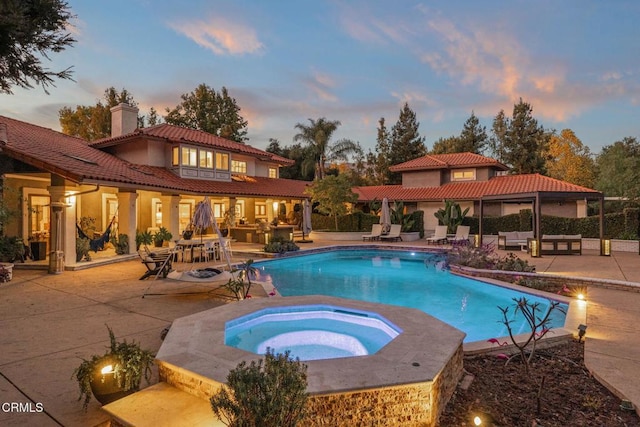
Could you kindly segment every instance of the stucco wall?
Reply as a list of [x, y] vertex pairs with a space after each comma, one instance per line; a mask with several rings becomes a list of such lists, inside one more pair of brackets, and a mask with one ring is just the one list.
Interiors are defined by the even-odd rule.
[[441, 174], [440, 170], [428, 170], [426, 171], [404, 172], [402, 175], [402, 185], [406, 187], [437, 187], [441, 185]]

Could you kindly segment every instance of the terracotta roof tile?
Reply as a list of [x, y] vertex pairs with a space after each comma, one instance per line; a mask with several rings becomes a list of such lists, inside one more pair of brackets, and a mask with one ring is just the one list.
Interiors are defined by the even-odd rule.
[[192, 194], [261, 196], [270, 197], [308, 197], [304, 192], [308, 182], [283, 179], [275, 179], [263, 177], [252, 177], [246, 180], [238, 179], [228, 182], [189, 179], [181, 178], [164, 168], [133, 164], [88, 145], [84, 140], [66, 135], [53, 130], [2, 116], [0, 116], [0, 123], [7, 127], [7, 143], [0, 146], [2, 152], [25, 163], [51, 173], [54, 173], [78, 183], [99, 183], [109, 185], [160, 190], [164, 189]]
[[477, 154], [466, 152], [464, 153], [441, 154], [435, 155], [426, 155], [406, 162], [391, 166], [390, 169], [393, 172], [397, 172], [414, 170], [437, 169], [450, 169], [470, 167], [491, 166], [504, 170], [509, 168], [494, 159]]
[[140, 128], [131, 133], [116, 137], [105, 138], [91, 142], [90, 145], [96, 148], [101, 148], [113, 146], [126, 143], [134, 139], [142, 137], [148, 137], [162, 139], [172, 143], [188, 143], [198, 145], [202, 145], [227, 151], [244, 154], [285, 165], [295, 164], [295, 161], [281, 157], [276, 155], [253, 147], [249, 145], [239, 143], [202, 131], [171, 125], [165, 123], [146, 128]]
[[370, 201], [374, 199], [382, 200], [385, 196], [392, 200], [417, 201], [440, 201], [445, 199], [458, 200], [478, 200], [482, 197], [496, 195], [508, 195], [527, 194], [537, 192], [594, 193], [598, 195], [598, 191], [548, 177], [538, 174], [526, 174], [524, 175], [508, 175], [494, 177], [488, 181], [462, 182], [453, 182], [437, 187], [404, 187], [400, 185], [357, 187], [353, 189], [359, 196], [359, 201]]

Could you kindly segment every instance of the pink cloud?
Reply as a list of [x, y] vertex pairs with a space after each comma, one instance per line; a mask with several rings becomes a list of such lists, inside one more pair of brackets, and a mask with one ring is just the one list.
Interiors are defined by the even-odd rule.
[[171, 28], [187, 37], [203, 47], [210, 50], [218, 55], [237, 55], [258, 53], [265, 47], [258, 38], [255, 30], [243, 24], [232, 22], [226, 19], [212, 18], [206, 21], [199, 20], [193, 21], [184, 21], [168, 24]]

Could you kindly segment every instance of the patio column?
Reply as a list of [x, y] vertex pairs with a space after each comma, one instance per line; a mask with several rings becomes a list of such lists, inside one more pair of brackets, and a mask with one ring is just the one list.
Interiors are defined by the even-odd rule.
[[483, 240], [483, 226], [484, 206], [483, 200], [484, 199], [480, 198], [479, 205], [479, 228], [478, 233], [479, 231], [479, 237], [478, 246], [482, 248]]
[[65, 265], [72, 265], [76, 263], [76, 201], [75, 196], [65, 196], [77, 190], [77, 187], [55, 186], [50, 186], [48, 189], [51, 201], [51, 215], [49, 265], [48, 272], [51, 274], [57, 274], [62, 273]]
[[167, 228], [172, 235], [174, 240], [178, 239], [180, 238], [179, 221], [179, 209], [180, 195], [174, 195], [166, 196], [162, 195], [161, 199], [163, 211], [162, 220], [162, 225]]
[[129, 253], [136, 253], [136, 243], [135, 245], [137, 222], [136, 223], [137, 215], [136, 208], [137, 194], [135, 191], [119, 190], [117, 195], [118, 203], [118, 229], [120, 234], [125, 234], [128, 236], [129, 244]]

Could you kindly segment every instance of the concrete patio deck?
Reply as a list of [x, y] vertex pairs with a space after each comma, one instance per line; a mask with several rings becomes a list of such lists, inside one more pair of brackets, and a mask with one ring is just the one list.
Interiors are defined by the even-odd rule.
[[[145, 269], [138, 261], [134, 260], [78, 271], [68, 271], [59, 275], [50, 275], [41, 270], [14, 270], [13, 280], [0, 286], [0, 426], [91, 426], [108, 425], [108, 417], [93, 400], [87, 412], [83, 412], [76, 383], [70, 376], [83, 357], [103, 352], [108, 344], [107, 323], [119, 337], [140, 342], [143, 347], [157, 351], [161, 345], [160, 332], [176, 318], [225, 304], [225, 300], [211, 295], [180, 295], [179, 292], [206, 291], [207, 287], [199, 284], [161, 280], [153, 282], [137, 280]], [[536, 266], [537, 271], [570, 276], [599, 278], [631, 283], [628, 291], [592, 286], [589, 291], [585, 361], [591, 371], [622, 398], [632, 401], [637, 409], [640, 404], [640, 341], [634, 325], [640, 321], [640, 257], [637, 253], [616, 252], [610, 257], [601, 257], [594, 251], [586, 250], [582, 256], [547, 256], [531, 260], [526, 253], [516, 253]], [[235, 244], [233, 249], [236, 260], [243, 260], [258, 254], [259, 245]], [[335, 244], [317, 241], [309, 244], [299, 244], [304, 249]], [[154, 293], [165, 293], [169, 295], [140, 297], [151, 284]], [[405, 243], [385, 243], [389, 245], [426, 246], [425, 241]], [[10, 403], [21, 403], [21, 411], [10, 411]], [[359, 242], [340, 242], [351, 245]]]

